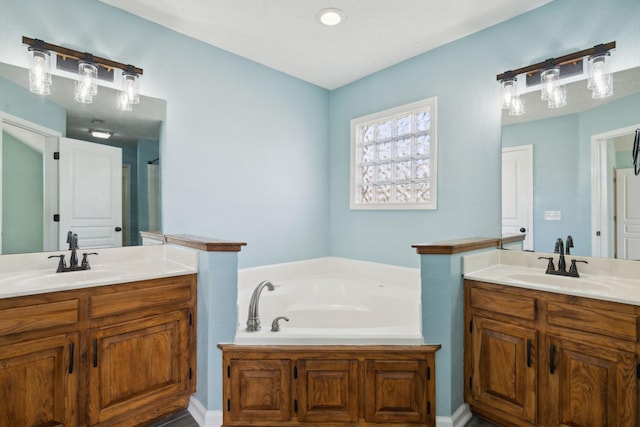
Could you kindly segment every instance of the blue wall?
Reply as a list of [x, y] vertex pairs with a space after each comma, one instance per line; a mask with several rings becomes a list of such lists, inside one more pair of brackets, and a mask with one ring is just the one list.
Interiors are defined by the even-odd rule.
[[66, 132], [66, 111], [56, 104], [49, 102], [41, 96], [33, 94], [21, 87], [12, 83], [4, 78], [0, 77], [0, 111], [18, 117], [59, 132], [64, 136]]

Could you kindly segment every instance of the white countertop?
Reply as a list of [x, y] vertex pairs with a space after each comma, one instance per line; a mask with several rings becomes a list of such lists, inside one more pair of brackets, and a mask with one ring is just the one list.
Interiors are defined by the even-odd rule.
[[[194, 250], [167, 245], [145, 246], [88, 250], [86, 252], [99, 252], [89, 257], [91, 270], [56, 273], [58, 258], [49, 259], [48, 255], [66, 254], [69, 258], [69, 251], [60, 251], [44, 253], [28, 254], [4, 255], [0, 257], [0, 298], [7, 298], [122, 283], [182, 275], [198, 273], [197, 254]], [[83, 250], [79, 250], [78, 255], [81, 260]]]
[[547, 260], [537, 260], [542, 256], [553, 256], [556, 267], [559, 254], [532, 253], [513, 251], [497, 250], [464, 257], [463, 262], [464, 279], [469, 279], [517, 287], [577, 296], [640, 306], [640, 262], [587, 257], [565, 256], [568, 270], [571, 258], [585, 260], [588, 264], [578, 263], [579, 278], [545, 274]]

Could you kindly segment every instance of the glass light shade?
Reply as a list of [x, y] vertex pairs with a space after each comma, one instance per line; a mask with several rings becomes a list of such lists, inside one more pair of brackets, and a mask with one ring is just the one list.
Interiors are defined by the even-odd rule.
[[88, 62], [80, 61], [79, 64], [78, 79], [75, 83], [75, 94], [74, 99], [78, 102], [88, 104], [93, 103], [93, 96], [97, 94], [97, 67], [95, 64]]
[[502, 89], [502, 93], [501, 100], [502, 98], [501, 108], [507, 110], [511, 108], [513, 99], [517, 96], [516, 91], [516, 79], [514, 76], [513, 78], [509, 78], [502, 80], [503, 85]]
[[550, 96], [554, 91], [557, 86], [557, 84], [560, 75], [560, 71], [559, 67], [554, 67], [543, 70], [540, 75], [541, 79], [541, 100], [548, 100]]
[[566, 87], [562, 85], [556, 86], [552, 93], [549, 94], [548, 103], [548, 108], [552, 109], [564, 107], [567, 101], [566, 96]]
[[50, 95], [50, 87], [52, 83], [50, 53], [49, 51], [34, 48], [30, 48], [31, 52], [29, 74], [29, 88], [31, 92], [41, 95]]
[[511, 116], [519, 116], [524, 114], [525, 112], [524, 106], [524, 102], [520, 97], [519, 95], [515, 95], [512, 99], [508, 114]]
[[137, 74], [126, 71], [122, 73], [122, 89], [118, 97], [117, 108], [124, 111], [131, 111], [134, 104], [139, 104], [140, 101], [138, 85], [138, 78]]
[[613, 80], [608, 61], [609, 52], [590, 56], [588, 62], [588, 88], [592, 90], [592, 98], [598, 99], [607, 97], [613, 95]]

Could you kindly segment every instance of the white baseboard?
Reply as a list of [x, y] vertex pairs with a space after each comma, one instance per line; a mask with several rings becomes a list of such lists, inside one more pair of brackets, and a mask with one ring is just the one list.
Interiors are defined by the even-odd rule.
[[436, 416], [436, 427], [462, 427], [471, 419], [472, 415], [469, 405], [464, 403], [449, 417], [444, 417]]
[[222, 411], [218, 410], [214, 410], [208, 411], [202, 403], [196, 398], [192, 394], [190, 401], [188, 408], [187, 408], [189, 412], [200, 427], [220, 427], [222, 424]]
[[[193, 396], [191, 396], [188, 410], [200, 427], [220, 427], [222, 424], [222, 411], [218, 410], [208, 411], [200, 401]], [[468, 404], [464, 403], [454, 412], [451, 417], [436, 417], [436, 427], [462, 427], [471, 419], [472, 415]]]

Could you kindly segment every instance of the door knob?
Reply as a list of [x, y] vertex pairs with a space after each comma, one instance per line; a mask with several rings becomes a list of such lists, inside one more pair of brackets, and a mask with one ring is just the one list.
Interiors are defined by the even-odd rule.
[[122, 228], [118, 226], [116, 228], [115, 226], [115, 231], [118, 232], [122, 231]]
[[527, 230], [523, 227], [522, 227], [518, 230], [523, 233]]

